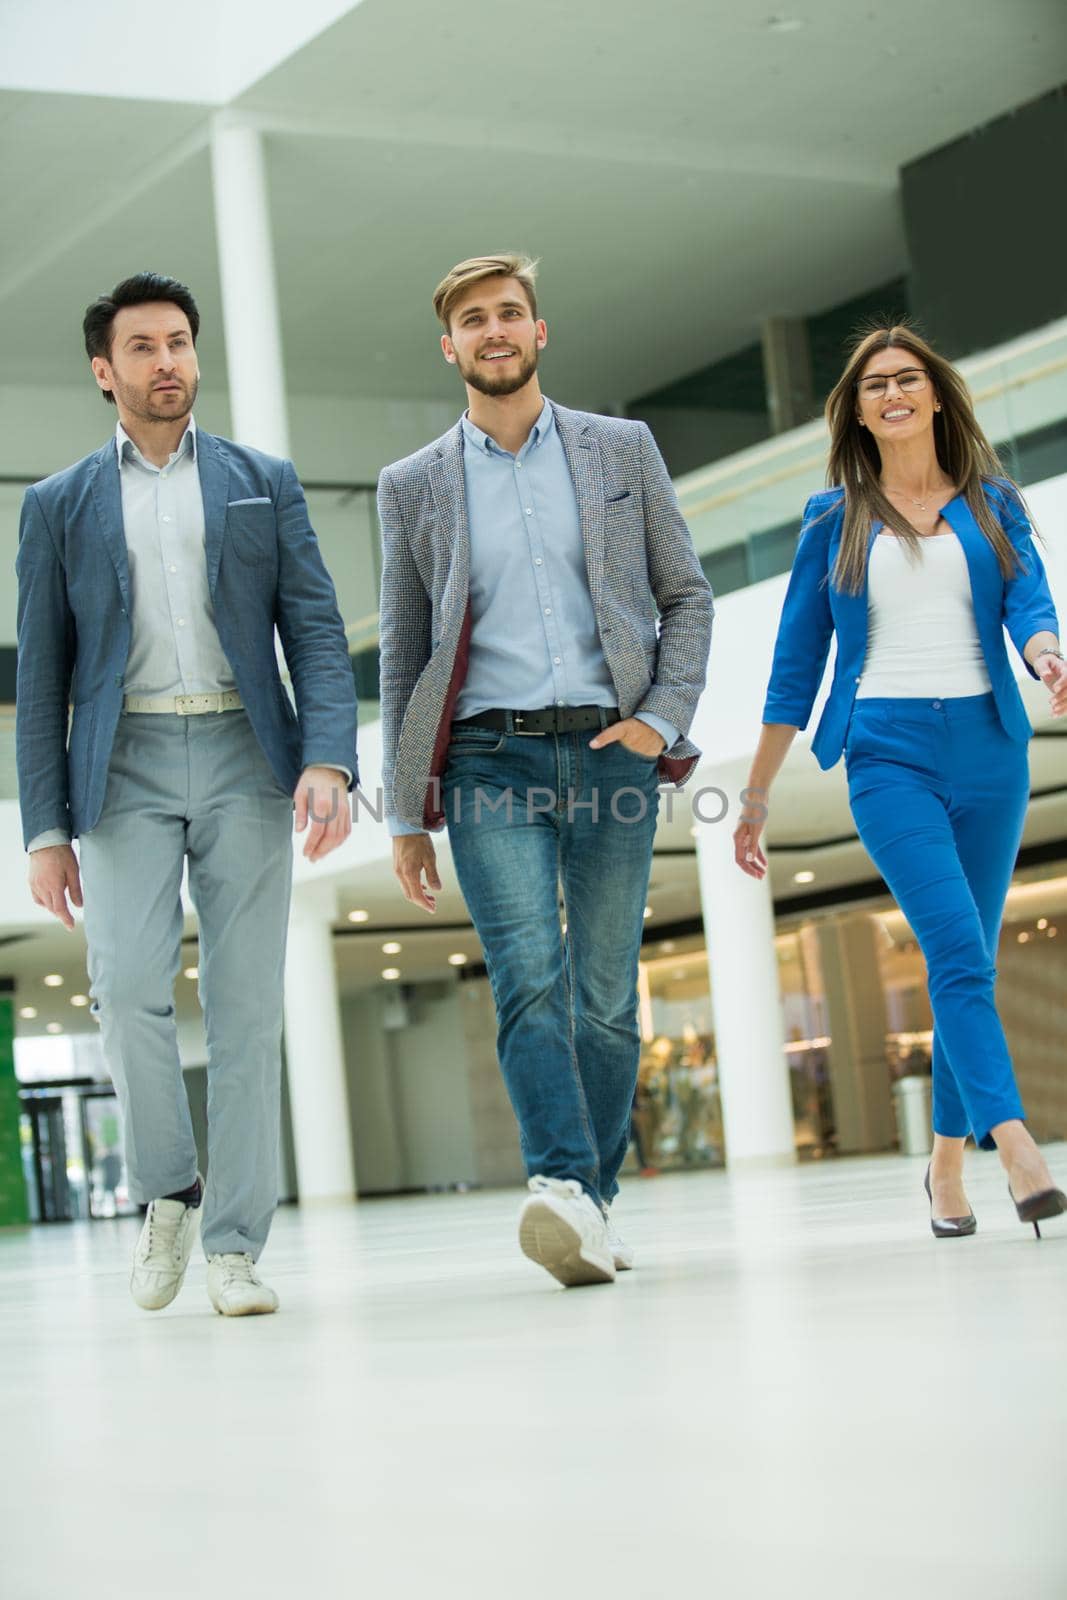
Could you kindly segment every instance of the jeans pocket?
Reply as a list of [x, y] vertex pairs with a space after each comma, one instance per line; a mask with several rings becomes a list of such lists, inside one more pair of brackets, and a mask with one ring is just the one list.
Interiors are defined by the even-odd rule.
[[497, 753], [503, 748], [507, 735], [494, 729], [482, 728], [468, 728], [452, 733], [447, 752], [447, 759], [473, 754], [490, 756]]

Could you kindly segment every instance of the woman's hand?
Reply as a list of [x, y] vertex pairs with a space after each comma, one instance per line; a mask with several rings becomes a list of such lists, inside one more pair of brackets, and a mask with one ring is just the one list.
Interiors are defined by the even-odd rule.
[[1034, 664], [1039, 676], [1049, 690], [1051, 698], [1050, 711], [1055, 718], [1067, 714], [1067, 663], [1054, 655], [1045, 653], [1039, 656]]
[[767, 872], [767, 861], [759, 843], [767, 818], [767, 791], [749, 788], [744, 791], [744, 807], [739, 823], [733, 834], [736, 864], [748, 875], [761, 880]]

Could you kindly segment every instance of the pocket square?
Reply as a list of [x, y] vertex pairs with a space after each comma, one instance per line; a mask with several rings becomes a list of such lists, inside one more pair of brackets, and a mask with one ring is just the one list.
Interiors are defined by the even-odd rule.
[[259, 497], [251, 497], [228, 502], [228, 508], [239, 507], [239, 506], [263, 504], [268, 505], [273, 504], [269, 496], [261, 496]]

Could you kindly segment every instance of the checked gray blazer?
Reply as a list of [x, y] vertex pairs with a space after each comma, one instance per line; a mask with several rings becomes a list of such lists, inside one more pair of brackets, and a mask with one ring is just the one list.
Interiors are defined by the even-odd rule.
[[[678, 727], [681, 738], [658, 762], [662, 780], [682, 784], [701, 754], [686, 738], [705, 681], [714, 605], [664, 464], [645, 423], [577, 412], [552, 404], [556, 423], [576, 491], [591, 594], [603, 649], [624, 718], [644, 708]], [[466, 674], [470, 634], [469, 551], [461, 424], [446, 435], [381, 472], [377, 494], [384, 552], [380, 612], [380, 668], [385, 812], [419, 828], [438, 829], [444, 824], [439, 779], [445, 765], [453, 707]]]

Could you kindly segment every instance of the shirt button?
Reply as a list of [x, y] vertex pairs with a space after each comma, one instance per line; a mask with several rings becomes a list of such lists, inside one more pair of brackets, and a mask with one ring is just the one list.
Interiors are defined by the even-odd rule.
[[549, 617], [552, 613], [551, 608], [544, 608], [544, 614]]
[[535, 558], [535, 565], [539, 567], [543, 564], [542, 558]]
[[939, 699], [932, 702], [933, 705], [933, 709], [942, 709], [942, 703]]
[[517, 461], [515, 464], [517, 470], [521, 470], [523, 465], [522, 461]]
[[177, 621], [177, 627], [185, 627], [185, 619], [180, 619], [180, 617]]
[[854, 680], [856, 684], [858, 684], [862, 681], [860, 676], [856, 676]]
[[161, 520], [166, 523], [168, 523], [173, 519], [168, 515], [163, 515]]
[[168, 571], [173, 574], [176, 573], [177, 569], [173, 564], [168, 567]]
[[525, 511], [525, 515], [532, 515], [532, 508], [526, 506]]
[[559, 656], [555, 656], [553, 659], [554, 665], [561, 665], [561, 659]]

